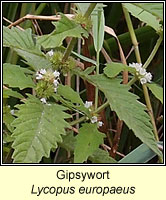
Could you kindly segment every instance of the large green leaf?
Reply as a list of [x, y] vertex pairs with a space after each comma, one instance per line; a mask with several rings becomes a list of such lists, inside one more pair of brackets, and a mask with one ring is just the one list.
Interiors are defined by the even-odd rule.
[[99, 145], [103, 143], [104, 134], [98, 131], [97, 128], [97, 124], [96, 124], [84, 123], [80, 129], [79, 128], [79, 133], [76, 137], [77, 140], [76, 145], [74, 152], [74, 162], [77, 163], [81, 163], [87, 160], [87, 158], [95, 152], [99, 147]]
[[82, 34], [86, 37], [88, 37], [88, 32], [79, 25], [77, 24], [73, 21], [69, 19], [63, 14], [61, 12], [61, 19], [57, 22], [53, 22], [53, 25], [56, 26], [56, 30], [55, 30], [51, 33], [47, 35], [39, 36], [37, 38], [37, 43], [41, 45], [45, 48], [53, 48], [61, 46], [63, 41], [66, 37], [73, 37], [82, 38]]
[[93, 12], [92, 13], [91, 17], [93, 26], [92, 28], [94, 43], [94, 45], [96, 52], [99, 52], [101, 49], [103, 45], [104, 37], [104, 32], [105, 34], [104, 30], [105, 20], [104, 16], [103, 5], [102, 3], [98, 3], [95, 8]]
[[66, 108], [56, 104], [45, 104], [41, 103], [39, 99], [31, 95], [27, 95], [30, 97], [25, 101], [25, 104], [15, 106], [19, 109], [17, 115], [17, 119], [11, 124], [17, 128], [14, 130], [13, 137], [15, 138], [14, 142], [12, 146], [14, 148], [14, 152], [12, 157], [14, 158], [14, 163], [36, 163], [40, 162], [43, 156], [48, 157], [51, 149], [57, 147], [57, 142], [62, 142], [62, 137], [60, 136], [65, 134], [65, 128], [70, 127], [68, 123], [63, 119], [71, 117], [67, 113], [63, 112]]
[[[144, 6], [140, 7], [140, 3], [138, 7], [137, 4], [129, 3], [123, 3], [124, 6], [130, 13], [141, 21], [145, 22], [145, 23], [153, 28], [158, 32], [161, 31], [161, 24], [159, 22], [158, 18], [152, 14], [152, 12], [147, 11], [147, 9], [144, 9]], [[149, 5], [149, 9], [151, 6], [152, 5]], [[155, 2], [154, 4], [156, 4]], [[145, 7], [147, 8], [147, 6]]]
[[[110, 158], [109, 153], [99, 148], [93, 153], [93, 154], [88, 157], [88, 160], [92, 161], [94, 163], [117, 163], [117, 161], [111, 157]], [[74, 137], [72, 133], [69, 133], [63, 137], [63, 141], [64, 142], [60, 143], [60, 146], [68, 151], [72, 151], [73, 152], [75, 148], [76, 144], [77, 140], [76, 142], [76, 137]]]
[[129, 87], [126, 85], [120, 84], [121, 80], [115, 79], [109, 79], [103, 75], [93, 75], [95, 76], [90, 76], [90, 80], [98, 86], [100, 90], [102, 90], [107, 98], [109, 102], [111, 109], [116, 112], [119, 118], [124, 121], [129, 128], [133, 130], [134, 134], [144, 143], [148, 145], [154, 152], [161, 156], [163, 156], [162, 155], [157, 146], [152, 129], [152, 124], [150, 123], [150, 119], [149, 115], [145, 112], [146, 108], [144, 105], [137, 101], [139, 97], [134, 94], [129, 92]]
[[141, 144], [140, 146], [135, 149], [119, 161], [118, 163], [146, 163], [154, 157], [156, 156], [156, 152], [155, 154], [154, 151], [153, 151], [145, 144]]
[[135, 69], [126, 65], [121, 63], [112, 62], [105, 65], [107, 66], [104, 68], [104, 72], [108, 77], [112, 78], [116, 76], [122, 71], [128, 70], [129, 72], [134, 73], [135, 71]]
[[33, 88], [35, 85], [31, 78], [31, 77], [25, 75], [20, 66], [11, 64], [10, 63], [6, 63], [4, 64], [3, 65], [3, 74], [4, 80], [3, 78], [3, 83], [9, 85], [11, 87], [17, 87], [21, 89], [28, 88]]
[[147, 144], [157, 155], [162, 156], [161, 152], [158, 148], [152, 130], [152, 124], [150, 123], [150, 119], [149, 115], [145, 112], [146, 108], [145, 106], [136, 99], [140, 98], [136, 95], [128, 91], [130, 89], [129, 86], [121, 84], [119, 83], [123, 80], [117, 79], [112, 79], [108, 78], [102, 74], [100, 75], [88, 75], [85, 73], [79, 70], [74, 70], [74, 73], [79, 75], [84, 79], [85, 79], [90, 82], [94, 85], [98, 87], [101, 91], [103, 91], [109, 102], [110, 106], [111, 109], [117, 113], [118, 117], [126, 123], [126, 124], [143, 143]]
[[39, 69], [43, 68], [47, 68], [51, 66], [52, 65], [50, 61], [46, 59], [45, 55], [44, 55], [40, 49], [40, 46], [35, 44], [33, 39], [32, 36], [32, 30], [30, 29], [28, 29], [24, 31], [22, 31], [15, 27], [13, 27], [10, 29], [6, 27], [3, 27], [3, 46], [12, 48], [22, 57], [27, 61], [27, 64], [37, 71]]
[[70, 87], [66, 85], [65, 86], [61, 84], [58, 86], [58, 88], [57, 93], [62, 96], [66, 99], [71, 101], [72, 103], [76, 103], [83, 104], [83, 102], [78, 93], [76, 92]]
[[9, 89], [3, 89], [3, 98], [8, 98], [10, 96], [17, 98], [22, 99], [25, 97], [16, 91], [11, 90], [13, 89], [7, 88]]
[[151, 84], [147, 84], [147, 86], [151, 91], [156, 98], [159, 99], [162, 104], [163, 104], [163, 88], [161, 86], [154, 83], [149, 83]]

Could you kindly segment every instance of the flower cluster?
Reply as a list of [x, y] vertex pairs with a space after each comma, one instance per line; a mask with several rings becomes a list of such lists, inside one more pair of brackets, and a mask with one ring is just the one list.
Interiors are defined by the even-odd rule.
[[36, 80], [38, 80], [37, 86], [36, 89], [37, 96], [38, 96], [42, 99], [40, 99], [42, 103], [47, 103], [46, 100], [48, 98], [55, 92], [57, 92], [57, 90], [59, 83], [60, 78], [59, 80], [60, 73], [59, 72], [55, 70], [54, 72], [51, 70], [46, 71], [46, 69], [40, 69], [40, 70], [36, 72]]
[[142, 67], [142, 64], [140, 63], [131, 63], [133, 64], [129, 64], [129, 66], [135, 68], [136, 70], [136, 74], [138, 77], [142, 85], [143, 84], [144, 84], [148, 82], [150, 83], [152, 79], [152, 74], [150, 72], [146, 72], [146, 69]]
[[[103, 122], [102, 121], [98, 121], [97, 116], [92, 116], [91, 121], [91, 123], [98, 123], [98, 125], [100, 128], [103, 124]], [[89, 108], [89, 111], [91, 111], [92, 103], [93, 105], [92, 101], [86, 101], [84, 105], [85, 108]]]

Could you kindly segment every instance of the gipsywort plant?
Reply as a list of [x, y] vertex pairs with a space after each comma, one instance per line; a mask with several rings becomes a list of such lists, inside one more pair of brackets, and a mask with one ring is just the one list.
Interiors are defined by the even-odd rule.
[[[36, 163], [43, 162], [44, 157], [49, 158], [51, 153], [57, 155], [60, 148], [70, 152], [70, 162], [81, 163], [85, 161], [99, 163], [118, 163], [115, 156], [118, 152], [118, 147], [121, 136], [123, 123], [135, 134], [152, 154], [159, 156], [159, 161], [162, 162], [162, 153], [159, 149], [157, 143], [159, 140], [147, 87], [162, 102], [162, 88], [153, 82], [153, 77], [151, 73], [146, 70], [157, 51], [162, 41], [162, 16], [160, 15], [162, 11], [162, 4], [158, 3], [147, 7], [147, 4], [141, 3], [128, 3], [122, 4], [126, 21], [130, 32], [132, 41], [136, 40], [130, 17], [129, 12], [142, 21], [154, 28], [158, 34], [159, 38], [152, 52], [146, 62], [142, 64], [137, 43], [133, 43], [137, 60], [127, 64], [123, 51], [117, 38], [120, 50], [121, 62], [111, 62], [104, 64], [103, 73], [100, 63], [100, 56], [103, 51], [103, 47], [105, 27], [104, 6], [102, 3], [76, 3], [75, 14], [71, 17], [60, 13], [58, 22], [52, 22], [55, 27], [52, 33], [39, 36], [34, 34], [30, 28], [23, 30], [13, 26], [7, 27], [3, 26], [3, 46], [13, 49], [23, 60], [24, 64], [20, 66], [8, 63], [3, 64], [4, 81], [3, 79], [4, 89], [3, 95], [4, 101], [4, 131], [3, 135], [4, 155], [6, 155], [6, 151], [12, 150], [12, 162], [17, 163]], [[76, 75], [89, 84], [92, 84], [95, 88], [95, 92], [94, 99], [88, 100], [88, 96], [86, 97], [76, 92], [70, 82]], [[88, 37], [93, 37], [93, 44], [96, 55], [96, 60], [93, 60], [73, 51], [78, 38], [81, 39], [83, 45]], [[111, 113], [115, 112], [117, 116], [117, 129], [113, 139], [109, 136], [110, 130], [106, 116], [105, 108], [110, 109]], [[146, 105], [138, 101], [139, 97], [130, 90], [132, 85], [137, 81], [141, 82], [143, 89]], [[76, 58], [92, 63], [94, 66], [84, 69], [84, 64]], [[10, 100], [11, 96], [19, 100], [10, 108]], [[69, 36], [71, 38], [66, 47], [65, 42]], [[151, 23], [150, 17], [153, 17], [155, 23]], [[128, 80], [128, 73], [130, 74], [128, 83], [123, 79]], [[65, 86], [65, 79], [69, 80]], [[141, 12], [134, 12], [138, 10]]]

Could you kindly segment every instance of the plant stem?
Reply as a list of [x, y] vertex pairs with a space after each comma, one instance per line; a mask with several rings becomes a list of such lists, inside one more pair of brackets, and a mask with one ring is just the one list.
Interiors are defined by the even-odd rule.
[[141, 59], [139, 49], [137, 40], [134, 30], [130, 16], [126, 8], [122, 6], [123, 8], [123, 10], [126, 21], [128, 28], [131, 38], [132, 42], [134, 46], [134, 48], [136, 59], [138, 63], [141, 63]]
[[106, 101], [106, 102], [96, 109], [95, 109], [94, 113], [99, 113], [109, 105], [109, 101]]
[[[97, 62], [96, 69], [96, 73], [98, 76], [99, 72], [99, 57], [100, 53], [101, 52], [97, 51], [97, 58], [96, 62]], [[98, 105], [98, 89], [96, 86], [95, 95], [95, 109], [97, 109]]]
[[91, 3], [84, 15], [84, 17], [88, 18], [96, 6], [97, 3]]
[[146, 61], [143, 66], [143, 68], [147, 68], [153, 59], [158, 50], [163, 39], [163, 36], [160, 35], [160, 36], [157, 41], [157, 42], [150, 55]]
[[[63, 57], [62, 61], [65, 62], [68, 58], [72, 51], [76, 43], [76, 38], [72, 38], [69, 44], [68, 45]], [[84, 17], [88, 18], [92, 12], [95, 7], [97, 3], [91, 3], [84, 16]]]
[[86, 118], [86, 116], [84, 116], [80, 118], [71, 122], [70, 123], [71, 127], [72, 126], [85, 120]]

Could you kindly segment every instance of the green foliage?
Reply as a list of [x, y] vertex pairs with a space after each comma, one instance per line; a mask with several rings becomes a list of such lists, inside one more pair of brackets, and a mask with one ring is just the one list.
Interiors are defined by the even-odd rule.
[[37, 71], [38, 70], [44, 68], [48, 68], [53, 64], [47, 60], [45, 56], [40, 49], [40, 47], [39, 45], [35, 45], [34, 41], [32, 37], [32, 31], [30, 28], [24, 31], [21, 30], [17, 28], [13, 27], [10, 29], [6, 27], [3, 27], [3, 46], [13, 48], [17, 53], [19, 55], [24, 58], [27, 62], [27, 64]]
[[156, 98], [159, 99], [162, 104], [163, 104], [163, 88], [160, 86], [154, 83], [150, 83], [152, 84], [147, 84], [148, 87]]
[[125, 71], [126, 70], [134, 74], [135, 73], [135, 69], [126, 65], [125, 65], [121, 63], [118, 63], [112, 62], [108, 64], [106, 64], [106, 67], [104, 69], [104, 74], [108, 76], [106, 77], [113, 78], [118, 75], [121, 71]]
[[22, 99], [25, 97], [16, 91], [12, 91], [14, 90], [7, 88], [9, 89], [4, 89], [3, 92], [3, 98], [9, 98], [9, 96], [17, 98]]
[[158, 148], [152, 130], [152, 126], [150, 122], [150, 118], [148, 114], [145, 112], [146, 108], [144, 105], [137, 101], [139, 97], [129, 92], [128, 93], [129, 87], [125, 85], [120, 84], [121, 80], [115, 79], [110, 79], [106, 77], [103, 75], [95, 75], [91, 76], [85, 75], [87, 76], [82, 76], [87, 79], [95, 85], [102, 91], [103, 91], [109, 102], [111, 110], [115, 111], [120, 119], [124, 121], [129, 128], [133, 130], [134, 134], [144, 143], [152, 149], [157, 155], [161, 155], [161, 153]]
[[104, 29], [105, 21], [103, 9], [103, 5], [102, 3], [98, 3], [95, 8], [92, 14], [92, 22], [93, 26], [92, 31], [93, 33], [94, 45], [96, 52], [99, 52], [101, 49], [103, 45], [104, 37], [104, 32], [105, 34]]
[[42, 104], [38, 99], [31, 95], [28, 95], [29, 97], [24, 104], [15, 106], [19, 109], [17, 117], [12, 124], [16, 129], [14, 130], [13, 137], [15, 138], [14, 142], [12, 146], [14, 150], [13, 158], [15, 163], [36, 163], [40, 162], [43, 156], [49, 157], [51, 148], [57, 148], [57, 142], [62, 142], [62, 137], [60, 136], [65, 134], [65, 128], [70, 127], [68, 123], [64, 119], [71, 117], [69, 114], [63, 112], [66, 108], [56, 104]]
[[[130, 13], [141, 21], [145, 22], [145, 23], [153, 28], [158, 32], [162, 31], [161, 30], [161, 24], [159, 22], [158, 17], [157, 19], [156, 15], [158, 15], [158, 5], [155, 10], [154, 7], [155, 5], [156, 7], [156, 3], [151, 3], [149, 6], [149, 4], [145, 6], [146, 5], [141, 5], [141, 3], [137, 4], [131, 3], [123, 3], [124, 6]], [[163, 9], [160, 5], [160, 14]], [[147, 8], [148, 6], [148, 10]], [[155, 12], [155, 15], [154, 14]]]
[[17, 87], [21, 89], [28, 88], [34, 88], [35, 85], [34, 84], [31, 78], [31, 77], [25, 75], [24, 72], [23, 72], [21, 67], [17, 65], [13, 65], [9, 63], [5, 63], [4, 65], [3, 63], [3, 75], [4, 79], [3, 82], [11, 87]]
[[76, 103], [83, 104], [83, 102], [78, 93], [76, 92], [70, 87], [66, 85], [65, 86], [61, 84], [60, 84], [58, 88], [58, 89], [57, 93], [62, 96], [66, 99], [71, 101], [72, 103]]
[[97, 128], [97, 124], [93, 124], [85, 123], [85, 125], [84, 123], [80, 129], [79, 128], [79, 133], [76, 137], [77, 140], [75, 149], [74, 154], [74, 162], [77, 163], [81, 163], [87, 160], [87, 158], [91, 155], [98, 149], [99, 145], [103, 143], [104, 134], [98, 131]]
[[51, 33], [47, 35], [39, 36], [37, 38], [37, 43], [41, 45], [45, 48], [53, 48], [61, 46], [63, 41], [66, 37], [73, 37], [82, 38], [82, 33], [84, 37], [88, 37], [88, 34], [86, 30], [84, 29], [79, 25], [73, 21], [68, 19], [65, 15], [61, 13], [61, 19], [57, 22], [53, 22], [53, 25], [56, 26], [56, 30], [55, 30]]

